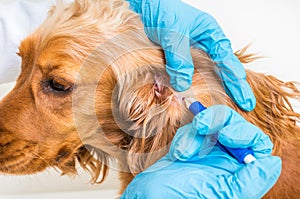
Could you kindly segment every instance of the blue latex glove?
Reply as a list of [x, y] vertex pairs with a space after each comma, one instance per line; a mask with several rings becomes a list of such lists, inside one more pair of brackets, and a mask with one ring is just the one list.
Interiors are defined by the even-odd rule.
[[256, 100], [250, 87], [246, 80], [246, 73], [241, 63], [232, 51], [231, 44], [216, 21], [212, 16], [197, 9], [179, 0], [146, 0], [128, 0], [132, 9], [136, 12], [140, 14], [145, 27], [145, 31], [150, 40], [162, 46], [165, 52], [166, 64], [166, 70], [170, 77], [170, 82], [173, 88], [178, 91], [183, 91], [188, 89], [192, 82], [192, 77], [194, 72], [194, 68], [190, 51], [190, 45], [200, 48], [209, 54], [213, 60], [217, 63], [218, 68], [216, 72], [224, 82], [225, 88], [227, 93], [235, 102], [238, 106], [244, 110], [249, 111], [253, 110], [256, 104]]
[[[281, 158], [270, 155], [272, 150], [273, 145], [268, 136], [261, 131], [260, 129], [244, 120], [238, 113], [226, 106], [222, 105], [217, 105], [208, 108], [195, 116], [192, 123], [186, 125], [178, 130], [172, 142], [169, 153], [145, 171], [136, 176], [127, 188], [121, 198], [126, 198], [130, 199], [137, 198], [157, 199], [162, 198], [210, 198], [252, 198], [250, 199], [260, 198], [276, 183], [281, 171]], [[214, 145], [216, 137], [220, 143], [228, 147], [237, 148], [249, 147], [253, 150], [256, 160], [249, 164], [242, 164], [216, 146]]]

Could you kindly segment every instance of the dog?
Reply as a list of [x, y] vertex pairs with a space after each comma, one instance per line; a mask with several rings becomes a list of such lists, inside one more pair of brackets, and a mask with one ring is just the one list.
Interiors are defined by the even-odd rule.
[[[48, 167], [55, 167], [65, 174], [76, 174], [76, 161], [89, 173], [94, 184], [104, 182], [112, 161], [117, 160], [120, 170], [121, 194], [134, 177], [167, 153], [173, 137], [180, 126], [191, 122], [192, 116], [186, 108], [182, 100], [183, 95], [194, 96], [206, 106], [217, 104], [226, 104], [238, 112], [247, 120], [257, 126], [269, 136], [274, 144], [273, 154], [281, 157], [283, 164], [282, 174], [273, 188], [266, 194], [265, 198], [296, 198], [300, 193], [300, 182], [299, 175], [300, 153], [299, 128], [296, 123], [300, 119], [300, 114], [294, 111], [289, 101], [290, 98], [299, 99], [300, 95], [296, 82], [284, 82], [274, 77], [247, 70], [247, 80], [253, 90], [257, 100], [256, 108], [250, 112], [241, 111], [225, 92], [221, 81], [216, 74], [216, 65], [207, 54], [197, 49], [191, 49], [196, 71], [190, 91], [184, 94], [174, 91], [169, 84], [169, 78], [165, 70], [165, 61], [162, 49], [150, 41], [145, 34], [139, 16], [129, 9], [128, 2], [121, 0], [77, 0], [72, 3], [59, 2], [50, 10], [47, 18], [38, 29], [21, 42], [18, 53], [22, 59], [22, 69], [14, 88], [0, 103], [0, 172], [11, 174], [30, 174], [42, 171]], [[252, 61], [256, 58], [242, 49], [235, 54], [244, 63]]]

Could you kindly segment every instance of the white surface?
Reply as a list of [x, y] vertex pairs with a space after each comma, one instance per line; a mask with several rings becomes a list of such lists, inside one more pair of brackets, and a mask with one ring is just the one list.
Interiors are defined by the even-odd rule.
[[117, 190], [113, 190], [107, 189], [108, 190], [96, 191], [80, 191], [64, 192], [46, 193], [48, 194], [43, 193], [33, 194], [26, 194], [12, 195], [0, 196], [0, 199], [87, 199], [85, 198], [92, 199], [99, 199], [97, 198], [106, 199], [111, 199], [116, 198], [117, 194]]
[[[71, 177], [72, 176], [61, 176], [56, 170], [50, 169], [44, 172], [33, 175], [23, 176], [10, 176], [8, 175], [4, 176], [0, 176], [0, 198], [15, 194], [19, 195], [24, 194], [33, 194], [31, 193], [40, 194], [61, 192], [75, 192], [94, 191], [113, 190], [117, 193], [118, 192], [119, 184], [117, 172], [111, 169], [107, 180], [102, 184], [90, 184], [90, 176], [79, 168], [79, 175]], [[58, 198], [64, 198], [63, 196]]]
[[[53, 0], [42, 1], [40, 0], [0, 0], [0, 65], [0, 83], [12, 81], [18, 76], [20, 69], [19, 65], [21, 60], [16, 55], [20, 41], [22, 40], [37, 27], [46, 16], [47, 12], [52, 4], [50, 3], [55, 1]], [[29, 13], [35, 13], [33, 15]]]
[[[300, 25], [299, 21], [300, 17], [300, 1], [294, 0], [251, 0], [246, 1], [232, 0], [221, 1], [217, 0], [208, 0], [204, 1], [194, 0], [186, 0], [195, 4], [201, 9], [210, 13], [216, 18], [226, 34], [232, 42], [233, 49], [237, 50], [250, 43], [253, 42], [250, 51], [258, 53], [266, 58], [247, 65], [248, 68], [258, 71], [274, 75], [283, 80], [295, 80], [300, 82], [300, 64], [298, 60], [299, 55], [300, 37]], [[27, 198], [54, 198], [58, 199], [63, 198], [113, 198], [114, 193], [109, 190], [117, 186], [117, 178], [114, 173], [110, 176], [107, 184], [103, 185], [89, 185], [89, 179], [85, 174], [80, 177], [72, 178], [65, 176], [61, 177], [58, 173], [51, 171], [36, 175], [19, 177], [13, 176], [0, 176], [0, 198], [11, 199], [20, 198], [20, 195], [14, 196], [9, 196], [5, 194], [39, 193], [44, 195], [26, 195]], [[0, 85], [0, 98], [6, 90], [10, 88], [12, 84], [8, 85]], [[16, 20], [12, 26], [18, 26], [20, 21]], [[98, 191], [83, 192], [86, 190], [104, 190]], [[65, 191], [70, 193], [54, 193]], [[10, 16], [17, 13], [9, 12]], [[7, 73], [3, 72], [1, 78]], [[81, 191], [73, 193], [70, 191]], [[3, 67], [0, 70], [5, 71]], [[0, 7], [2, 6], [0, 1]]]

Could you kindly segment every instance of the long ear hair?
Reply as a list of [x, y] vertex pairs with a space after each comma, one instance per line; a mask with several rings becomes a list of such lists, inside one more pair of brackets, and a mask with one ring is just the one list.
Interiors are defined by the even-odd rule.
[[256, 73], [251, 71], [247, 71], [247, 79], [254, 92], [258, 102], [253, 112], [247, 114], [247, 116], [251, 122], [261, 128], [264, 132], [270, 136], [274, 144], [273, 153], [277, 155], [281, 155], [281, 148], [286, 145], [291, 141], [300, 139], [300, 127], [296, 125], [300, 118], [300, 113], [295, 112], [291, 103], [290, 100], [300, 100], [300, 93], [298, 87], [300, 83], [294, 82], [284, 82], [270, 75], [265, 75], [260, 73]]
[[106, 178], [108, 174], [109, 170], [109, 164], [111, 160], [111, 159], [108, 154], [107, 154], [100, 150], [91, 146], [86, 145], [80, 148], [77, 154], [77, 159], [81, 167], [91, 175], [91, 183], [97, 183], [99, 184], [103, 182]]

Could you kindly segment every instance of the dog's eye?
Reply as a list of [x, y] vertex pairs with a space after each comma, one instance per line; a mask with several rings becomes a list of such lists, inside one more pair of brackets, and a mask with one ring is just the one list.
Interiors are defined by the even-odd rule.
[[71, 90], [72, 88], [72, 84], [71, 84], [63, 79], [58, 77], [51, 77], [47, 82], [46, 80], [46, 84], [45, 86], [46, 90], [50, 91], [59, 92], [67, 92]]
[[49, 85], [53, 90], [58, 91], [64, 91], [69, 90], [67, 89], [69, 88], [64, 85], [60, 83], [55, 80], [50, 80]]
[[56, 91], [68, 91], [71, 87], [65, 80], [58, 78], [54, 78], [50, 80], [49, 85], [51, 88], [52, 89]]

